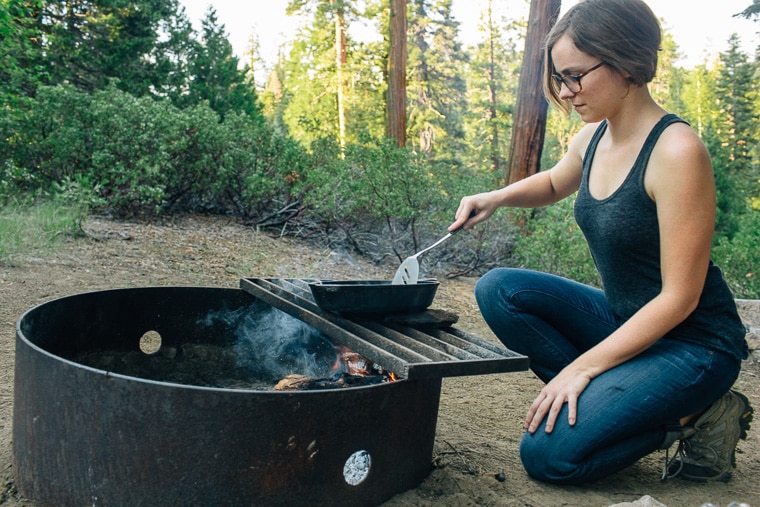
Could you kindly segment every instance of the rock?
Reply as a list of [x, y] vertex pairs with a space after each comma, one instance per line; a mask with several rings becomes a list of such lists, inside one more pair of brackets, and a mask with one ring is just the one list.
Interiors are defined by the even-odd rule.
[[615, 504], [608, 507], [667, 507], [666, 505], [660, 502], [648, 495], [646, 495], [633, 502], [626, 502]]

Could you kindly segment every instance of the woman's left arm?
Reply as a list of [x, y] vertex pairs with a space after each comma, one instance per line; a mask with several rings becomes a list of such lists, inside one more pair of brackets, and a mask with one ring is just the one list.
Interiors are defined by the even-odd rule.
[[674, 124], [663, 133], [650, 159], [645, 178], [645, 188], [656, 204], [659, 224], [662, 287], [658, 295], [645, 305], [608, 338], [576, 359], [547, 384], [530, 407], [525, 426], [528, 431], [534, 432], [546, 416], [546, 431], [550, 432], [564, 403], [568, 403], [570, 425], [575, 424], [577, 399], [592, 378], [638, 355], [687, 318], [697, 306], [702, 292], [709, 264], [716, 205], [714, 177], [709, 155], [704, 145], [691, 128], [684, 124]]

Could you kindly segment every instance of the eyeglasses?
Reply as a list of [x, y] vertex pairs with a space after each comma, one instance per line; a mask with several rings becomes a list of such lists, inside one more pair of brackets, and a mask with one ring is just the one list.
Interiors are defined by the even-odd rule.
[[602, 61], [586, 71], [573, 75], [568, 75], [564, 76], [554, 72], [551, 76], [555, 83], [557, 88], [561, 88], [563, 82], [570, 92], [576, 94], [582, 90], [581, 79], [591, 72], [599, 68], [606, 63]]

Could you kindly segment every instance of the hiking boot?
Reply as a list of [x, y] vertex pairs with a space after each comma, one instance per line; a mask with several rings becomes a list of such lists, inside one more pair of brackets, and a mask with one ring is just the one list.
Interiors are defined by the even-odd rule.
[[728, 482], [732, 475], [732, 470], [735, 466], [735, 449], [739, 439], [745, 439], [753, 416], [753, 409], [743, 394], [730, 390], [708, 408], [697, 420], [692, 427], [686, 427], [673, 460], [666, 464], [666, 478], [677, 477], [698, 482], [716, 481]]

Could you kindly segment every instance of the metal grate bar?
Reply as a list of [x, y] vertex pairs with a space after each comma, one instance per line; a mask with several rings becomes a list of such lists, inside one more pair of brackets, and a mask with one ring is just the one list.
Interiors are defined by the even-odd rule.
[[[269, 289], [288, 302], [297, 306], [291, 310], [298, 313], [308, 312], [335, 325], [356, 335], [360, 338], [380, 347], [384, 351], [388, 351], [397, 356], [410, 362], [425, 362], [433, 360], [416, 350], [404, 346], [388, 337], [384, 330], [374, 331], [356, 322], [329, 312], [322, 311], [312, 299], [307, 299], [284, 289], [276, 284], [270, 284]], [[262, 284], [272, 283], [263, 279]]]
[[320, 309], [312, 296], [309, 283], [318, 280], [300, 279], [271, 279], [248, 278], [240, 280], [240, 288], [267, 303], [299, 319], [404, 379], [414, 379], [494, 373], [527, 370], [528, 358], [453, 327], [442, 329], [415, 328], [410, 325], [391, 324], [365, 316], [352, 315], [343, 316]]
[[[388, 324], [389, 327], [394, 329], [399, 332], [407, 335], [415, 340], [428, 345], [436, 349], [441, 350], [447, 354], [461, 360], [470, 360], [481, 359], [482, 357], [464, 349], [462, 344], [450, 343], [429, 334], [430, 330], [426, 332], [410, 327], [397, 324]], [[493, 357], [501, 357], [503, 356], [497, 355]]]
[[[454, 354], [447, 353], [436, 347], [429, 342], [427, 343], [422, 340], [418, 340], [411, 332], [404, 333], [391, 327], [387, 327], [375, 321], [362, 319], [355, 321], [368, 329], [369, 329], [381, 334], [389, 339], [402, 346], [413, 350], [425, 356], [434, 361], [454, 361], [461, 358]], [[413, 328], [409, 328], [409, 331], [416, 332]]]
[[[394, 353], [399, 347], [382, 347], [370, 341], [373, 337], [366, 335], [362, 337], [358, 336], [347, 328], [355, 326], [344, 326], [345, 322], [338, 317], [326, 318], [299, 306], [291, 300], [283, 296], [288, 294], [275, 293], [277, 286], [265, 288], [258, 284], [245, 280], [241, 280], [241, 287], [254, 296], [268, 304], [303, 321], [338, 342], [343, 344], [372, 361], [395, 373], [398, 377], [407, 378], [408, 364], [427, 360], [421, 356], [411, 357], [407, 354], [400, 356]], [[269, 285], [265, 280], [262, 285]], [[291, 293], [292, 298], [296, 296]]]

